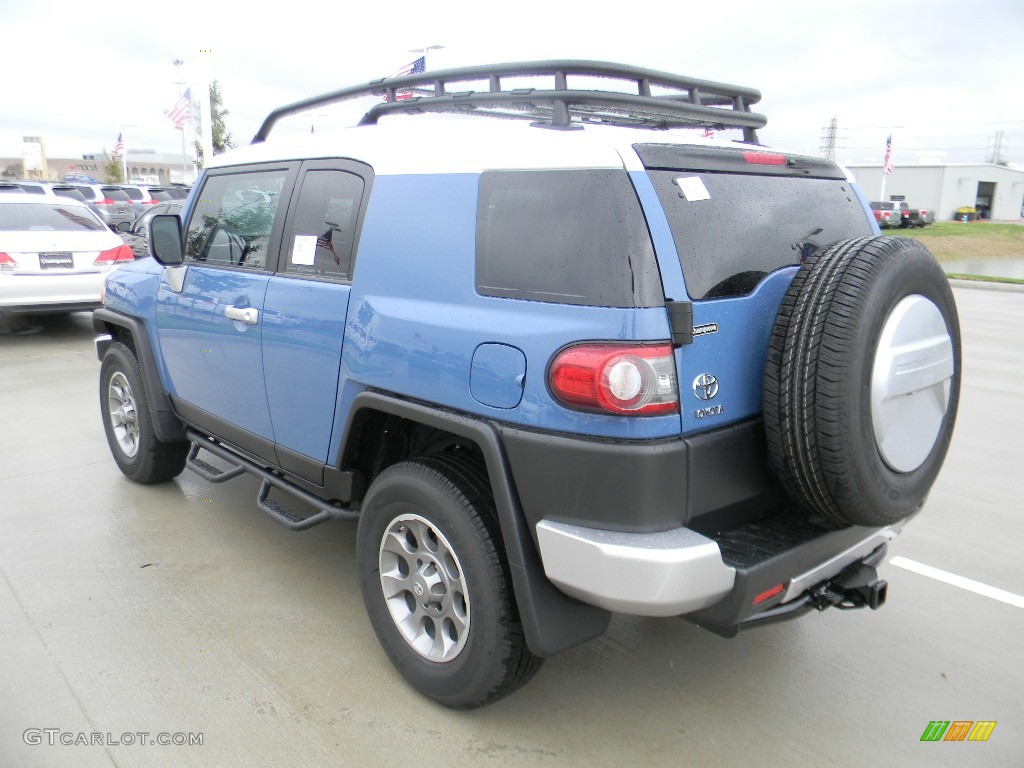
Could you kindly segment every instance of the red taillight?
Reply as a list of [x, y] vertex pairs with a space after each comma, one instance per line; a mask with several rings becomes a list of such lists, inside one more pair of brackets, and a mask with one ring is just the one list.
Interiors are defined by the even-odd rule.
[[752, 605], [756, 606], [767, 601], [781, 593], [784, 589], [784, 584], [779, 584], [761, 593], [754, 598]]
[[94, 202], [97, 205], [114, 205], [115, 201], [109, 198], [105, 198]]
[[134, 253], [127, 244], [123, 244], [114, 248], [102, 252], [93, 263], [97, 266], [107, 266], [117, 263], [134, 261]]
[[17, 263], [11, 256], [4, 252], [0, 252], [0, 268], [17, 268]]
[[142, 202], [143, 205], [156, 205], [160, 202], [159, 201], [155, 199], [152, 199], [143, 201]]
[[600, 344], [580, 344], [563, 350], [553, 359], [548, 372], [549, 387], [555, 398], [571, 408], [626, 415], [658, 415], [678, 412], [679, 401], [672, 347], [667, 344], [642, 345]]
[[765, 165], [785, 165], [787, 161], [785, 155], [774, 153], [758, 151], [745, 151], [743, 154], [744, 159], [747, 163]]

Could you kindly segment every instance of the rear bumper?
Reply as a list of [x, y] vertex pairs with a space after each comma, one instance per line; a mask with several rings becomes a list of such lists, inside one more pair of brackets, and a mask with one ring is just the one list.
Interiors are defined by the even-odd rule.
[[736, 570], [724, 563], [718, 544], [686, 527], [655, 533], [631, 533], [608, 531], [543, 520], [537, 527], [540, 552], [547, 578], [566, 593], [583, 601], [612, 611], [650, 616], [674, 616], [703, 608], [725, 597], [735, 585]]
[[[719, 626], [732, 626], [749, 620], [752, 616], [797, 599], [811, 589], [857, 563], [865, 561], [899, 533], [899, 525], [879, 529], [851, 528], [835, 531], [819, 530], [820, 536], [805, 532], [797, 542], [783, 536], [755, 562], [731, 562], [719, 542], [683, 527], [655, 533], [623, 533], [589, 528], [544, 520], [536, 526], [541, 556], [547, 578], [564, 592], [583, 601], [612, 611], [648, 616], [697, 615], [702, 623]], [[779, 594], [755, 604], [756, 597], [782, 584]]]
[[54, 311], [93, 308], [101, 306], [100, 297], [105, 276], [104, 272], [81, 274], [23, 275], [0, 275], [0, 308], [26, 312], [37, 311]]

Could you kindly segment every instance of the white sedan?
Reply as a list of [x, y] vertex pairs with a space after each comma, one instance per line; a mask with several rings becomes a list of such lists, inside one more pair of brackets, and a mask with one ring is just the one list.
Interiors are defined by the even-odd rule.
[[47, 313], [68, 312], [99, 307], [105, 275], [118, 264], [135, 260], [131, 249], [97, 217], [86, 204], [72, 199], [51, 199], [20, 193], [0, 193], [0, 313]]

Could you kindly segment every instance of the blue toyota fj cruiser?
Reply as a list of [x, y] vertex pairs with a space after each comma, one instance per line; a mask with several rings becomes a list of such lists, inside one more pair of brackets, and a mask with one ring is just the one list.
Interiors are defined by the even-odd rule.
[[[545, 657], [602, 634], [612, 612], [683, 617], [723, 635], [834, 605], [879, 607], [887, 589], [874, 570], [905, 521], [920, 509], [943, 461], [954, 425], [960, 381], [959, 327], [950, 287], [934, 258], [913, 239], [880, 236], [870, 207], [842, 169], [825, 160], [767, 149], [756, 140], [758, 91], [626, 66], [582, 61], [544, 61], [429, 72], [348, 88], [278, 109], [267, 118], [250, 146], [211, 159], [181, 214], [153, 219], [149, 257], [119, 269], [106, 280], [105, 307], [95, 312], [103, 424], [114, 459], [127, 477], [143, 484], [171, 480], [187, 467], [215, 483], [249, 472], [262, 479], [258, 508], [294, 530], [333, 519], [357, 521], [358, 566], [366, 609], [384, 650], [409, 684], [442, 704], [466, 709], [499, 699], [532, 678]], [[279, 118], [361, 97], [369, 109], [358, 126], [334, 133], [268, 138]], [[704, 137], [704, 128], [742, 131], [742, 141]]]

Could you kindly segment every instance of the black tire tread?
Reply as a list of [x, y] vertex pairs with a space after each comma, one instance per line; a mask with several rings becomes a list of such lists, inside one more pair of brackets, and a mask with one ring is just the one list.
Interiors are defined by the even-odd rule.
[[[906, 237], [878, 236], [840, 241], [809, 258], [795, 276], [783, 300], [772, 331], [767, 352], [764, 383], [764, 420], [770, 465], [791, 496], [803, 507], [838, 524], [880, 525], [893, 522], [893, 510], [868, 503], [851, 472], [848, 439], [849, 425], [861, 415], [852, 412], [848, 394], [850, 371], [856, 367], [858, 327], [870, 319], [864, 317], [864, 305], [873, 288], [886, 279], [882, 275], [892, 261], [905, 258], [907, 253], [926, 250], [917, 242]], [[942, 285], [952, 298], [940, 267], [930, 258], [928, 268], [918, 266], [920, 274]], [[948, 318], [959, 358], [959, 329], [955, 315]], [[954, 398], [950, 423], [956, 411]]]
[[[100, 385], [100, 404], [104, 427], [111, 453], [122, 472], [130, 479], [141, 484], [154, 484], [166, 482], [178, 476], [185, 468], [190, 444], [186, 442], [166, 443], [157, 437], [149, 410], [149, 401], [140, 364], [133, 350], [127, 345], [119, 341], [113, 343], [107, 351], [101, 366]], [[136, 402], [140, 435], [140, 450], [134, 458], [124, 456], [112, 435], [107, 408], [107, 387], [112, 369], [120, 370], [128, 379]]]
[[[495, 606], [499, 644], [495, 652], [494, 671], [485, 689], [472, 696], [462, 695], [456, 700], [437, 698], [439, 702], [452, 709], [471, 709], [489, 704], [513, 693], [531, 679], [542, 666], [544, 659], [533, 654], [528, 647], [516, 604], [509, 567], [493, 498], [482, 459], [476, 456], [447, 453], [437, 453], [410, 459], [388, 467], [374, 482], [381, 482], [396, 474], [409, 473], [416, 475], [440, 491], [450, 501], [473, 530], [474, 541], [480, 548], [487, 570], [486, 578], [498, 587], [498, 600]], [[394, 665], [401, 669], [401, 660], [387, 643], [381, 644]]]

